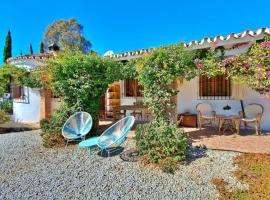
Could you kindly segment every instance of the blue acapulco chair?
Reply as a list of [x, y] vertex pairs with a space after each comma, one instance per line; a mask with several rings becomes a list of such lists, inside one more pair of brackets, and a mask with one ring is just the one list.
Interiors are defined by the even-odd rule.
[[108, 154], [109, 157], [110, 155], [110, 149], [121, 145], [125, 140], [130, 130], [134, 124], [135, 120], [135, 117], [133, 116], [128, 116], [120, 120], [104, 131], [97, 141], [97, 145], [102, 151], [105, 150]]
[[85, 137], [91, 129], [93, 123], [92, 118], [90, 114], [86, 112], [76, 112], [76, 113], [69, 117], [69, 118], [65, 123], [62, 129], [62, 133], [63, 137], [67, 140], [66, 147], [70, 141], [76, 141], [85, 140]]

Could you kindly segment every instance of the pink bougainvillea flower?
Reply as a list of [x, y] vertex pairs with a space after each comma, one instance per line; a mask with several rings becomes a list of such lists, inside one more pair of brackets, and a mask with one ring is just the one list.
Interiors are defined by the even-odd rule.
[[248, 70], [249, 68], [249, 64], [247, 63], [246, 62], [243, 66], [245, 70]]
[[270, 47], [270, 41], [267, 41], [263, 42], [263, 48], [267, 48]]
[[263, 65], [264, 64], [258, 64], [258, 68], [261, 69], [262, 69]]
[[267, 78], [270, 78], [270, 71], [266, 71], [265, 74]]
[[226, 58], [223, 60], [222, 61], [220, 65], [224, 67], [225, 67], [231, 64], [236, 61], [236, 57], [232, 56], [227, 58]]

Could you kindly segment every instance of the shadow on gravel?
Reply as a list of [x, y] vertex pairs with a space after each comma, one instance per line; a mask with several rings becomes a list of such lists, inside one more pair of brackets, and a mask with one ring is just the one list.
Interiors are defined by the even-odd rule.
[[[207, 157], [206, 150], [207, 152], [207, 148], [204, 146], [192, 146], [188, 149], [187, 154], [187, 159], [184, 163], [185, 165], [189, 165], [190, 164], [194, 161], [201, 158], [206, 157]], [[140, 156], [139, 151], [134, 148], [127, 150], [121, 153], [120, 156], [121, 159], [126, 162], [136, 162], [139, 160]]]
[[[207, 157], [206, 150], [207, 152], [207, 148], [204, 146], [192, 146], [188, 149], [187, 153], [187, 157], [186, 161], [183, 162], [184, 165], [188, 165], [192, 163], [194, 161], [201, 158], [206, 157]], [[139, 151], [134, 148], [127, 150], [120, 154], [120, 157], [123, 161], [128, 162], [136, 162], [139, 160], [140, 156]]]
[[124, 151], [124, 148], [122, 147], [114, 147], [116, 148], [111, 148], [109, 149], [110, 153], [108, 156], [108, 152], [104, 150], [99, 152], [98, 155], [102, 157], [111, 157], [116, 156], [120, 154]]
[[185, 164], [190, 164], [194, 161], [201, 158], [206, 157], [207, 157], [206, 150], [207, 152], [207, 148], [204, 146], [192, 146], [188, 149], [187, 154], [187, 161], [186, 159]]
[[20, 127], [13, 127], [15, 128], [11, 127], [6, 128], [4, 127], [0, 127], [0, 134], [4, 134], [16, 132], [22, 132], [26, 131], [39, 130], [36, 128]]
[[120, 154], [120, 157], [123, 161], [128, 162], [137, 162], [140, 157], [139, 152], [135, 149], [130, 149]]

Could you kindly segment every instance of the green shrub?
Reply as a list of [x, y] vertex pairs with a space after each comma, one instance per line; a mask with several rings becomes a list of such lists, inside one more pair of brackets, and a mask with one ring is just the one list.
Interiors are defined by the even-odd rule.
[[12, 113], [13, 105], [13, 104], [11, 100], [5, 100], [1, 102], [0, 103], [0, 109], [8, 113]]
[[196, 58], [196, 51], [186, 51], [181, 43], [160, 48], [153, 51], [148, 55], [139, 58], [135, 64], [139, 82], [143, 87], [144, 102], [152, 114], [153, 121], [148, 124], [138, 126], [136, 133], [137, 146], [139, 151], [142, 155], [145, 155], [150, 162], [158, 164], [161, 168], [164, 171], [172, 173], [176, 168], [178, 162], [184, 160], [186, 156], [186, 151], [188, 147], [188, 140], [183, 130], [178, 128], [176, 124], [173, 122], [175, 118], [175, 98], [174, 98], [178, 91], [175, 82], [180, 77], [190, 79], [196, 76], [196, 68], [193, 60]]
[[50, 147], [55, 146], [61, 144], [63, 144], [64, 140], [61, 134], [61, 130], [63, 125], [70, 115], [74, 113], [75, 111], [74, 107], [71, 107], [66, 104], [67, 103], [62, 103], [57, 111], [53, 113], [52, 117], [48, 120], [41, 120], [40, 122], [40, 126], [42, 130], [41, 137], [42, 135], [43, 141], [43, 145], [46, 147]]
[[0, 124], [2, 124], [9, 121], [10, 119], [6, 114], [6, 112], [0, 109]]
[[138, 125], [136, 131], [136, 138], [135, 136], [137, 146], [139, 151], [141, 155], [146, 155], [150, 162], [159, 164], [163, 171], [170, 172], [170, 173], [176, 169], [177, 162], [185, 160], [186, 155], [186, 151], [188, 147], [188, 140], [185, 133], [183, 129], [179, 129], [175, 124], [162, 121], [154, 121], [147, 124]]
[[63, 97], [64, 101], [73, 106], [80, 107], [80, 109], [90, 113], [93, 119], [93, 131], [98, 129], [99, 118], [100, 112], [102, 108], [102, 99], [108, 88], [108, 85], [116, 81], [118, 81], [122, 78], [120, 70], [122, 66], [121, 62], [114, 62], [107, 58], [100, 57], [95, 54], [91, 54], [85, 55], [83, 53], [75, 51], [75, 52], [66, 51], [65, 53], [58, 55], [56, 59], [52, 60], [49, 64], [51, 68], [52, 86], [54, 93], [58, 95]]
[[178, 162], [172, 158], [170, 157], [163, 159], [159, 161], [159, 165], [162, 171], [164, 172], [173, 174], [177, 169], [177, 166]]
[[21, 68], [7, 64], [2, 64], [4, 65], [0, 65], [0, 96], [1, 96], [9, 91], [10, 81], [11, 80], [15, 81], [12, 83], [17, 83], [17, 76], [23, 73], [28, 70]]
[[144, 101], [153, 115], [154, 120], [163, 120], [167, 121], [174, 117], [174, 113], [168, 111], [175, 107], [175, 103], [172, 98], [177, 94], [177, 88], [173, 87], [172, 84], [179, 76], [189, 79], [193, 78], [195, 75], [195, 66], [193, 60], [195, 55], [195, 51], [186, 51], [181, 43], [180, 45], [172, 45], [164, 47], [161, 47], [150, 54], [141, 58], [136, 65], [138, 76], [139, 83], [143, 86]]

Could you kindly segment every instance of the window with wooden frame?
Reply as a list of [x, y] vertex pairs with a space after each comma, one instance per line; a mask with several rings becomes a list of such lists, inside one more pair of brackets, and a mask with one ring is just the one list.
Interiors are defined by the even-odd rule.
[[134, 79], [129, 79], [124, 81], [124, 96], [127, 97], [142, 97], [143, 86], [138, 83], [138, 80]]
[[12, 98], [14, 102], [19, 103], [27, 103], [28, 105], [29, 101], [29, 88], [21, 86], [14, 84], [12, 84], [11, 87], [11, 98]]
[[12, 99], [19, 99], [23, 97], [24, 95], [24, 90], [22, 86], [16, 85], [12, 85], [11, 88], [11, 95]]
[[199, 81], [199, 97], [202, 99], [229, 99], [231, 95], [231, 83], [230, 79], [225, 79], [227, 78], [223, 75], [220, 75], [210, 78], [206, 76], [200, 76]]

